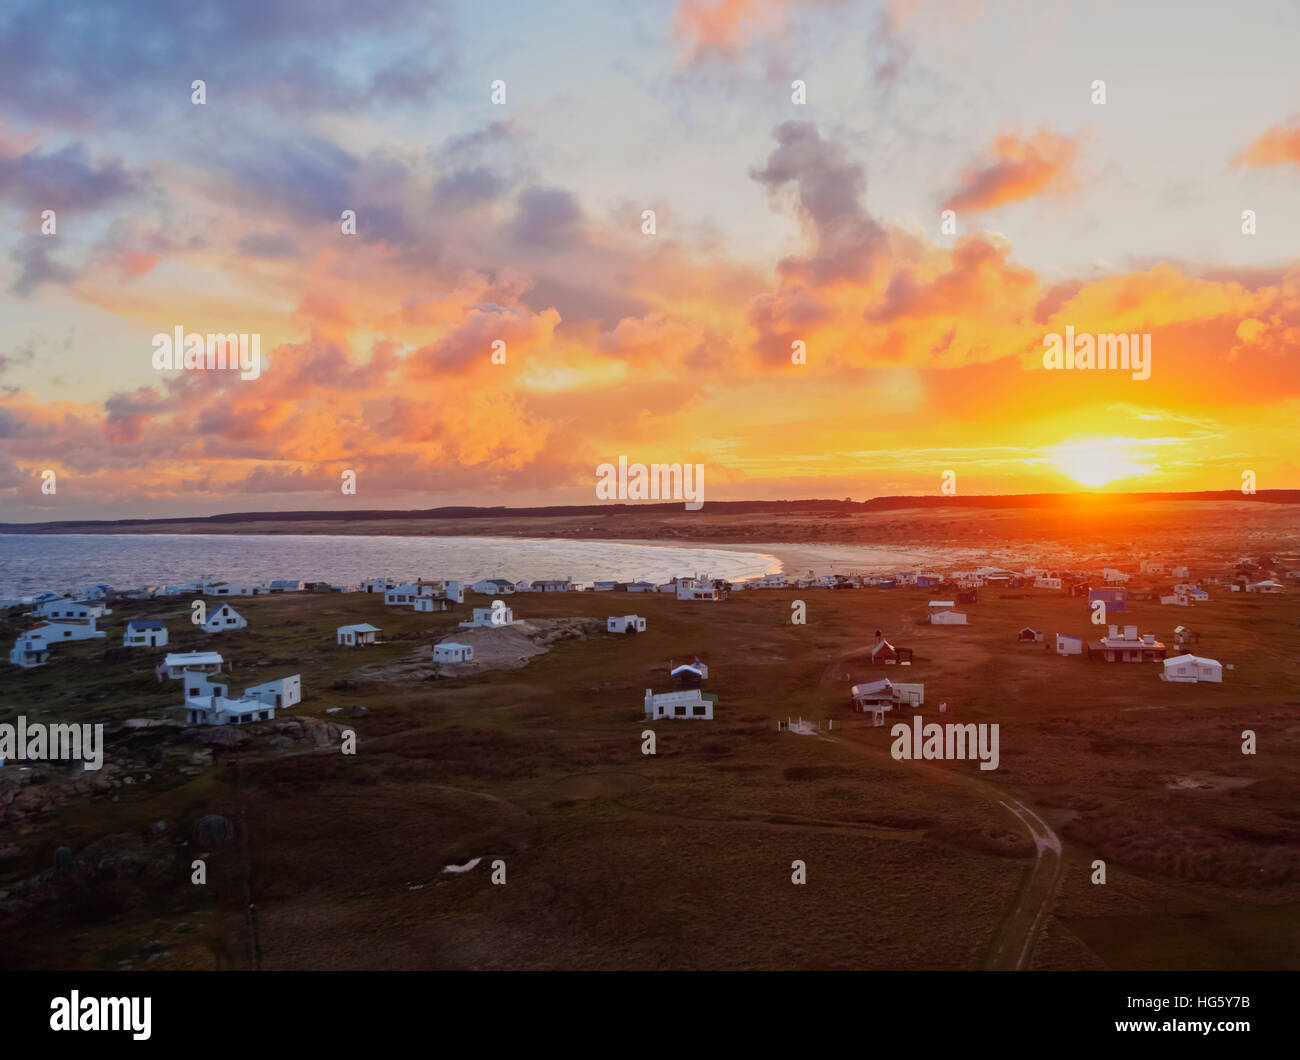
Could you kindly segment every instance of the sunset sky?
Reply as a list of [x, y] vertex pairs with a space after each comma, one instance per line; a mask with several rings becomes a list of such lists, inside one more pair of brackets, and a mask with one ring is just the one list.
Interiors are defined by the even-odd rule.
[[[942, 472], [955, 471], [958, 493], [1236, 489], [1251, 469], [1261, 490], [1300, 487], [1300, 15], [1295, 4], [1046, 3], [649, 0], [635, 4], [372, 1], [15, 3], [0, 20], [0, 521], [166, 516], [252, 510], [595, 503], [596, 465], [628, 460], [704, 464], [707, 500], [939, 493]], [[156, 371], [151, 338], [176, 330], [261, 333], [262, 373]], [[1151, 335], [1152, 373], [1043, 370], [1043, 336], [1073, 331]], [[356, 471], [357, 495], [340, 494], [342, 471]], [[339, 215], [356, 211], [357, 235], [343, 235]], [[44, 210], [56, 211], [57, 234], [41, 234]], [[206, 81], [206, 103], [191, 103], [193, 80]], [[807, 104], [792, 103], [793, 80], [806, 82]], [[492, 363], [493, 340], [506, 341], [506, 364]], [[642, 211], [655, 210], [656, 234], [642, 233]], [[943, 210], [955, 211], [956, 235], [941, 231]], [[794, 341], [806, 344], [807, 364], [790, 362]], [[1243, 234], [1243, 210], [1255, 211], [1256, 235]]]

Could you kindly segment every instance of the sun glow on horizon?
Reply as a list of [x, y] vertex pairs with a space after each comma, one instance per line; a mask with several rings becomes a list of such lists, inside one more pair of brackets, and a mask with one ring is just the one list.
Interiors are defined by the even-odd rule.
[[1047, 460], [1053, 467], [1085, 487], [1098, 488], [1119, 480], [1145, 475], [1158, 469], [1157, 465], [1140, 463], [1137, 450], [1141, 443], [1135, 439], [1116, 437], [1065, 443], [1046, 449]]

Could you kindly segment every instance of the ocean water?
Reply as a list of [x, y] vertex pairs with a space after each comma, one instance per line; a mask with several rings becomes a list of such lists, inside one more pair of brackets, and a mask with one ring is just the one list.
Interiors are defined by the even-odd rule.
[[369, 577], [458, 579], [467, 583], [487, 577], [505, 577], [513, 581], [569, 577], [579, 581], [643, 579], [661, 584], [674, 576], [698, 574], [738, 581], [781, 570], [781, 562], [771, 555], [718, 549], [586, 541], [468, 537], [420, 537], [324, 535], [0, 535], [0, 598], [29, 596], [47, 591], [60, 592], [103, 583], [118, 589], [181, 583], [205, 574], [241, 581], [287, 578], [352, 586]]

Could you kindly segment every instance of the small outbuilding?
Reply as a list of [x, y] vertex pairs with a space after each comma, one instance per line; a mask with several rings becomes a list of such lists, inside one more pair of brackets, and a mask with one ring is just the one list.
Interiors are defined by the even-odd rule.
[[607, 618], [607, 632], [614, 633], [632, 634], [645, 632], [647, 625], [646, 618], [635, 615], [626, 615], [622, 616], [611, 616]]
[[1180, 683], [1192, 683], [1203, 682], [1222, 683], [1222, 666], [1217, 660], [1185, 654], [1163, 660], [1163, 680]]
[[1057, 654], [1063, 656], [1083, 654], [1084, 643], [1082, 638], [1058, 633], [1055, 639], [1055, 649]]
[[357, 646], [372, 645], [377, 643], [377, 635], [382, 629], [367, 623], [347, 625], [337, 627], [337, 644], [344, 646]]
[[967, 624], [967, 617], [965, 613], [951, 610], [937, 611], [930, 614], [929, 619], [931, 624], [942, 625], [963, 625]]
[[162, 621], [158, 620], [131, 620], [127, 624], [123, 639], [123, 647], [157, 647], [166, 646], [168, 642], [168, 633]]

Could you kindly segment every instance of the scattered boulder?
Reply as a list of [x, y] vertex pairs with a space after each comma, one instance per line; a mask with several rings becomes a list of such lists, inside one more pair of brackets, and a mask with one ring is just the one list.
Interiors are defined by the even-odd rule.
[[237, 727], [231, 726], [217, 726], [203, 729], [197, 736], [198, 742], [225, 749], [237, 749], [248, 743], [251, 738], [247, 732]]

